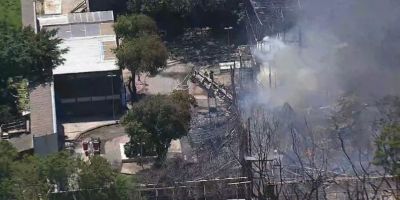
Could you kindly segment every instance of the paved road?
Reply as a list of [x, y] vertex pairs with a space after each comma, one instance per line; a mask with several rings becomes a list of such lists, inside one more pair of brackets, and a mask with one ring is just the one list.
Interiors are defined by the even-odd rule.
[[[167, 60], [167, 68], [165, 69], [157, 75], [153, 77], [151, 77], [145, 74], [141, 74], [139, 81], [137, 77], [135, 77], [136, 83], [138, 93], [149, 95], [162, 94], [168, 94], [178, 87], [179, 84], [184, 80], [187, 75], [191, 70], [193, 66], [192, 64], [188, 64], [180, 62], [176, 60]], [[123, 75], [125, 84], [126, 84], [131, 74], [128, 70], [124, 70]], [[128, 91], [128, 89], [125, 90]]]
[[[118, 124], [119, 125], [114, 125], [106, 126], [92, 130], [86, 133], [82, 139], [82, 141], [87, 140], [91, 138], [99, 138], [101, 142], [101, 152], [104, 156], [111, 164], [117, 168], [118, 168], [121, 162], [120, 146], [119, 143], [115, 145], [109, 145], [110, 140], [113, 144], [115, 138], [120, 138], [121, 141], [128, 138], [127, 134], [126, 134], [123, 126]], [[75, 152], [80, 155], [84, 156], [84, 154], [82, 144], [79, 140], [75, 145]]]

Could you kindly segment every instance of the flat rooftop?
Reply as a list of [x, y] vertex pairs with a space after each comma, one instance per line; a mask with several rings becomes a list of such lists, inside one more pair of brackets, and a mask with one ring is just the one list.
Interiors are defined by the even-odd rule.
[[64, 54], [65, 61], [63, 65], [57, 67], [53, 70], [53, 74], [66, 74], [77, 73], [92, 72], [107, 71], [118, 70], [119, 68], [116, 64], [115, 56], [112, 52], [112, 49], [117, 47], [116, 46], [115, 36], [109, 36], [105, 37], [95, 37], [77, 38], [65, 40], [60, 47], [69, 49], [68, 53]]
[[114, 22], [114, 18], [113, 11], [99, 11], [97, 12], [73, 13], [58, 15], [46, 15], [38, 17], [38, 20], [41, 27], [45, 26], [60, 25], [72, 24], [83, 23], [89, 23], [110, 22]]
[[113, 28], [114, 20], [113, 11], [100, 11], [102, 12], [73, 13], [62, 15], [43, 16], [38, 18], [40, 27], [47, 29], [57, 29], [58, 31], [57, 36], [63, 39], [63, 43], [59, 46], [62, 48], [67, 48], [70, 50], [62, 56], [65, 60], [63, 65], [56, 67], [53, 71], [53, 75], [91, 72], [108, 71], [118, 70], [119, 68], [116, 64], [116, 59], [113, 51], [116, 47], [116, 36]]

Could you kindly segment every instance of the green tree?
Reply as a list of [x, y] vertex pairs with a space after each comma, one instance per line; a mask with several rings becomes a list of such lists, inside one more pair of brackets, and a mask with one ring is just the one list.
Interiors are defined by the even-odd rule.
[[16, 160], [18, 153], [17, 155], [17, 151], [12, 145], [12, 144], [7, 141], [1, 140], [0, 143], [0, 181], [5, 178], [10, 177], [12, 166], [11, 168], [12, 163]]
[[12, 107], [9, 105], [0, 105], [0, 124], [6, 123], [11, 121], [11, 120], [15, 118], [15, 116], [12, 111]]
[[110, 199], [114, 194], [110, 189], [115, 182], [117, 174], [111, 167], [110, 163], [104, 158], [100, 156], [92, 156], [88, 162], [82, 162], [80, 167], [79, 178], [79, 186], [82, 190], [82, 193], [85, 199]]
[[11, 180], [12, 174], [12, 170], [14, 163], [17, 158], [17, 151], [12, 145], [12, 144], [7, 141], [2, 140], [1, 142], [0, 140], [0, 199], [9, 199], [13, 198], [12, 191], [13, 186]]
[[43, 29], [36, 34], [32, 34], [32, 30], [26, 30], [26, 39], [30, 42], [29, 47], [29, 57], [31, 62], [29, 62], [28, 68], [24, 71], [25, 77], [27, 77], [30, 82], [35, 82], [46, 81], [52, 78], [52, 70], [56, 67], [64, 63], [65, 59], [61, 56], [69, 50], [67, 49], [61, 49], [60, 44], [62, 43], [62, 39], [56, 37], [57, 30], [49, 30]]
[[18, 103], [21, 99], [15, 99], [15, 94], [12, 94], [10, 88], [12, 88], [15, 81], [9, 81], [12, 80], [27, 80], [32, 84], [49, 80], [52, 76], [52, 69], [62, 64], [65, 60], [60, 56], [66, 52], [67, 52], [67, 49], [61, 49], [59, 46], [62, 40], [56, 37], [56, 30], [47, 31], [45, 30], [36, 33], [30, 28], [19, 29], [8, 26], [0, 27], [0, 84], [0, 105], [3, 107], [0, 110], [0, 117], [1, 115], [0, 123], [7, 122], [3, 118], [7, 118], [11, 115], [14, 116], [18, 114]]
[[22, 23], [21, 16], [21, 3], [20, 1], [10, 0], [0, 0], [0, 26], [11, 26], [17, 28], [21, 28]]
[[[66, 152], [59, 152], [46, 157], [28, 156], [19, 159], [17, 151], [8, 141], [0, 141], [0, 199], [96, 199], [141, 199], [135, 188], [135, 180], [119, 175], [112, 169], [110, 164], [103, 158], [99, 156], [94, 156], [87, 162], [78, 159]], [[53, 193], [57, 186], [64, 192], [60, 193]], [[82, 190], [71, 192], [67, 190], [79, 188]]]
[[67, 152], [66, 151], [62, 151], [48, 156], [43, 160], [43, 165], [42, 167], [43, 173], [47, 178], [49, 182], [53, 185], [56, 185], [60, 188], [58, 189], [63, 191], [68, 189], [68, 183], [74, 173], [76, 174], [79, 161], [73, 157]]
[[374, 164], [381, 166], [390, 174], [394, 176], [400, 176], [400, 125], [396, 124], [392, 125], [389, 125], [384, 128], [382, 132], [376, 140], [376, 148], [377, 148], [375, 153]]
[[150, 141], [151, 141], [151, 135], [143, 126], [143, 124], [137, 121], [133, 120], [126, 120], [123, 122], [125, 127], [126, 132], [130, 134], [131, 135], [130, 140], [124, 147], [124, 150], [127, 157], [133, 157], [137, 155], [141, 155], [141, 156], [145, 155], [147, 156], [152, 155], [152, 151], [153, 145]]
[[171, 93], [170, 97], [173, 102], [177, 103], [183, 108], [182, 110], [186, 111], [190, 111], [190, 107], [193, 106], [197, 106], [196, 98], [188, 93], [188, 91], [182, 90], [175, 90]]
[[116, 49], [116, 56], [118, 60], [118, 65], [122, 68], [128, 69], [131, 73], [131, 77], [129, 80], [129, 88], [131, 95], [131, 100], [133, 101], [136, 99], [137, 93], [134, 79], [137, 73], [149, 73], [154, 76], [159, 70], [163, 69], [166, 65], [166, 61], [168, 57], [168, 52], [165, 46], [158, 36], [147, 35], [141, 37], [130, 39], [124, 40], [122, 44]]
[[114, 196], [114, 199], [127, 200], [144, 200], [144, 199], [136, 189], [137, 186], [136, 181], [133, 176], [119, 175], [116, 177], [116, 181], [114, 186], [112, 187], [116, 189], [115, 190], [116, 196]]
[[234, 26], [243, 22], [244, 16], [244, 3], [239, 0], [160, 0], [128, 0], [127, 5], [129, 11], [133, 13], [142, 13], [150, 16], [154, 18], [162, 29], [167, 31], [169, 36], [181, 34], [184, 28], [193, 27], [211, 27], [215, 29], [220, 29], [226, 26]]
[[[123, 117], [122, 122], [125, 126], [127, 131], [131, 138], [132, 143], [128, 143], [127, 146], [134, 146], [137, 140], [142, 140], [140, 137], [142, 136], [144, 132], [149, 133], [150, 137], [144, 137], [143, 140], [146, 139], [145, 143], [155, 148], [157, 155], [157, 164], [160, 164], [164, 160], [168, 149], [172, 140], [181, 138], [182, 136], [186, 135], [189, 129], [190, 117], [190, 109], [191, 97], [188, 93], [186, 98], [173, 98], [177, 96], [182, 97], [184, 96], [180, 93], [175, 93], [169, 96], [163, 95], [158, 95], [149, 97], [133, 105], [132, 109]], [[147, 131], [142, 131], [143, 128]], [[125, 148], [129, 150], [129, 147]]]
[[137, 0], [130, 0], [127, 2], [128, 8], [129, 10], [134, 13], [143, 13], [151, 15], [155, 15], [160, 12], [168, 12], [177, 14], [184, 15], [188, 14], [196, 4], [195, 5], [195, 1], [191, 0]]
[[62, 40], [56, 37], [57, 30], [52, 30], [48, 31], [43, 29], [40, 32], [36, 33], [29, 27], [21, 30], [11, 28], [7, 29], [0, 29], [0, 69], [2, 72], [0, 75], [0, 83], [6, 83], [9, 78], [19, 76], [26, 78], [31, 82], [44, 81], [52, 77], [52, 69], [63, 63], [65, 59], [60, 56], [68, 51], [66, 49], [62, 49], [58, 46], [61, 44]]
[[135, 38], [148, 35], [157, 35], [157, 26], [155, 21], [151, 18], [145, 15], [141, 14], [136, 14], [138, 15], [123, 15], [118, 17], [117, 21], [114, 25], [114, 29], [118, 37], [124, 39], [131, 38]]
[[34, 156], [26, 156], [22, 160], [18, 161], [13, 165], [12, 174], [13, 192], [14, 196], [18, 199], [47, 199], [50, 191], [51, 191], [51, 185], [47, 181], [47, 177], [43, 175], [42, 170], [41, 158]]

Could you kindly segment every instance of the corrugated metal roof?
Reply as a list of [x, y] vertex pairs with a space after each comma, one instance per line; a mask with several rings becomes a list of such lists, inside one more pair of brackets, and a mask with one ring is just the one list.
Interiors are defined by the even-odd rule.
[[69, 24], [90, 23], [106, 22], [110, 21], [114, 21], [113, 11], [101, 11], [97, 12], [93, 12], [77, 13], [73, 13], [62, 15], [56, 15], [42, 16], [38, 17], [39, 23], [41, 27], [46, 26], [58, 25]]
[[[88, 72], [107, 71], [118, 70], [119, 68], [116, 64], [115, 57], [110, 59], [109, 57], [105, 59], [106, 51], [109, 47], [110, 43], [113, 43], [116, 48], [116, 41], [115, 36], [101, 36], [99, 37], [93, 37], [73, 38], [64, 40], [61, 46], [63, 48], [68, 47], [70, 51], [62, 56], [66, 59], [64, 64], [58, 67], [53, 70], [53, 75], [62, 74], [79, 73]], [[107, 48], [104, 47], [107, 45]]]
[[72, 24], [59, 25], [47, 26], [44, 28], [49, 29], [58, 29], [57, 37], [64, 39], [69, 39], [75, 37], [89, 37], [103, 35], [114, 35], [116, 34], [112, 31], [105, 31], [103, 27], [107, 24], [112, 24], [110, 25], [111, 27], [113, 23], [109, 22], [110, 23], [92, 23]]
[[106, 71], [118, 70], [119, 68], [116, 64], [115, 56], [111, 49], [116, 48], [116, 37], [112, 26], [114, 21], [113, 12], [111, 11], [102, 11], [98, 12], [78, 13], [72, 13], [67, 15], [47, 16], [39, 18], [40, 27], [47, 29], [58, 29], [57, 37], [64, 39], [60, 47], [70, 49], [67, 53], [63, 55], [65, 62], [63, 65], [57, 67], [53, 70], [53, 74], [65, 74], [91, 72]]

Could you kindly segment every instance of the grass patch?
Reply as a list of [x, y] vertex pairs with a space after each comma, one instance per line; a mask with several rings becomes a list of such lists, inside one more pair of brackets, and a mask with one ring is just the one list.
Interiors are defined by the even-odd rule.
[[18, 28], [22, 26], [21, 11], [21, 4], [20, 0], [0, 0], [0, 23], [16, 27]]

